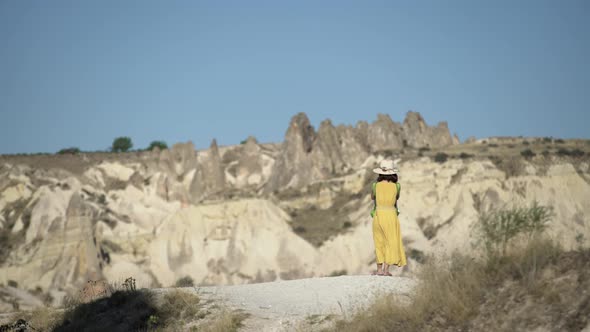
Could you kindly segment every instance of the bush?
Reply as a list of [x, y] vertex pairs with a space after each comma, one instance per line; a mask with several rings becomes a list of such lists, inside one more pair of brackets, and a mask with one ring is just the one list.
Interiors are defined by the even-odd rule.
[[576, 148], [576, 149], [570, 151], [570, 156], [576, 157], [580, 157], [584, 156], [585, 152], [581, 150]]
[[560, 156], [583, 157], [585, 153], [581, 150], [577, 148], [572, 150], [569, 150], [564, 148], [560, 148], [557, 150], [557, 154]]
[[528, 159], [533, 157], [537, 155], [530, 149], [525, 149], [520, 152], [521, 156]]
[[463, 152], [459, 154], [459, 158], [464, 159], [472, 158], [473, 156], [472, 154], [468, 154], [468, 153]]
[[533, 236], [543, 232], [550, 220], [553, 214], [552, 209], [538, 204], [535, 201], [530, 207], [520, 208], [503, 209], [487, 213], [481, 215], [477, 227], [477, 231], [485, 247], [486, 253], [489, 259], [505, 256], [506, 251], [512, 240], [523, 234], [530, 240]]
[[554, 140], [550, 137], [544, 137], [543, 140], [543, 142], [548, 143], [550, 143]]
[[559, 148], [556, 153], [558, 154], [556, 155], [563, 156], [568, 156], [570, 155], [570, 151], [567, 149], [563, 148]]
[[133, 146], [133, 144], [131, 138], [127, 137], [117, 137], [119, 138], [115, 138], [112, 144], [111, 151], [116, 152], [126, 152], [130, 150]]
[[437, 153], [434, 157], [434, 161], [439, 163], [443, 163], [447, 161], [448, 159], [448, 155], [445, 153]]
[[157, 147], [158, 148], [161, 150], [168, 149], [166, 142], [162, 141], [152, 141], [147, 149], [148, 150], [150, 151]]
[[58, 151], [57, 154], [61, 155], [68, 154], [75, 155], [80, 153], [81, 152], [79, 148], [75, 147], [71, 147], [69, 148], [65, 148]]
[[175, 284], [176, 287], [192, 287], [194, 286], [194, 282], [192, 278], [190, 276], [186, 276], [177, 280]]
[[562, 139], [557, 139], [556, 138], [555, 143], [561, 144], [563, 144], [566, 142]]

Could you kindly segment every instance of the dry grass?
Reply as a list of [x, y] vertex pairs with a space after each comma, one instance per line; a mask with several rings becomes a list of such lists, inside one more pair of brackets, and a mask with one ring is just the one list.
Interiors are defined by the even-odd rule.
[[[537, 237], [520, 246], [512, 246], [501, 259], [487, 260], [470, 258], [459, 253], [438, 261], [431, 256], [418, 274], [420, 282], [412, 296], [412, 302], [408, 304], [391, 297], [380, 298], [368, 310], [357, 314], [349, 320], [337, 321], [332, 331], [393, 331], [502, 330], [509, 331], [516, 326], [525, 330], [531, 326], [563, 326], [567, 331], [572, 326], [579, 328], [590, 322], [590, 275], [590, 249], [574, 252], [563, 252], [561, 247], [554, 241], [545, 237]], [[526, 312], [520, 309], [524, 303], [530, 308]], [[499, 320], [498, 315], [504, 316]]]
[[[487, 317], [475, 320], [486, 308], [480, 308], [485, 299], [493, 298], [487, 302], [495, 304], [500, 300], [495, 300], [496, 290], [508, 282], [526, 295], [530, 294], [556, 302], [560, 295], [548, 290], [552, 288], [539, 286], [545, 281], [542, 277], [547, 267], [556, 264], [563, 252], [560, 246], [550, 239], [541, 236], [552, 215], [549, 208], [534, 204], [530, 207], [500, 210], [481, 217], [479, 231], [480, 243], [484, 243], [483, 252], [486, 254], [479, 258], [472, 258], [457, 252], [444, 259], [428, 258], [418, 274], [420, 282], [415, 291], [410, 304], [404, 304], [389, 298], [379, 299], [369, 310], [359, 313], [349, 321], [343, 321], [335, 323], [335, 330], [344, 331], [389, 331], [394, 330], [417, 331], [469, 330], [478, 325], [477, 331], [488, 326]], [[503, 329], [503, 326], [494, 325], [492, 329]]]
[[37, 331], [53, 331], [63, 320], [63, 311], [54, 308], [44, 307], [43, 308], [39, 308], [29, 312], [21, 312], [13, 314], [8, 321], [15, 322], [19, 320], [23, 320], [27, 322], [29, 326], [30, 326]]
[[213, 332], [233, 332], [237, 331], [242, 325], [242, 323], [249, 315], [240, 311], [235, 311], [223, 310], [211, 321], [207, 323], [207, 325], [200, 328], [193, 329], [194, 331]]
[[381, 298], [367, 311], [359, 313], [350, 321], [341, 321], [336, 323], [335, 330], [342, 331], [389, 331], [393, 330], [412, 331], [423, 331], [433, 327], [450, 325], [457, 326], [462, 324], [475, 314], [475, 309], [481, 295], [482, 286], [485, 281], [483, 266], [470, 258], [456, 253], [447, 260], [437, 260], [430, 257], [419, 273], [420, 282], [413, 296], [413, 302], [409, 305], [390, 297]]
[[187, 292], [178, 290], [165, 293], [158, 305], [158, 311], [155, 317], [159, 325], [171, 328], [179, 328], [196, 319], [205, 317], [208, 313], [202, 311], [201, 301], [197, 295]]

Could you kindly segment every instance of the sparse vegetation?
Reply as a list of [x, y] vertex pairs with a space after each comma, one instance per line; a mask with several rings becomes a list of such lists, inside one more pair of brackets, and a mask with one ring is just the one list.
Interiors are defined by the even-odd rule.
[[81, 152], [79, 148], [75, 147], [71, 147], [69, 148], [65, 148], [58, 151], [57, 154], [62, 155], [68, 154], [73, 155], [79, 154]]
[[468, 159], [474, 157], [474, 155], [468, 153], [462, 152], [459, 154], [459, 158], [462, 159]]
[[502, 209], [482, 214], [476, 229], [479, 236], [484, 245], [488, 259], [492, 259], [505, 256], [509, 245], [514, 238], [523, 235], [529, 240], [544, 231], [553, 215], [552, 209], [540, 205], [535, 201], [530, 207], [505, 209]]
[[338, 276], [347, 275], [347, 271], [344, 269], [340, 270], [338, 270], [331, 272], [329, 276], [332, 277]]
[[577, 148], [571, 150], [564, 148], [559, 148], [556, 153], [560, 156], [568, 156], [576, 158], [584, 156], [585, 152]]
[[298, 226], [294, 228], [295, 233], [299, 234], [304, 233], [306, 232], [306, 228], [303, 226]]
[[168, 146], [166, 142], [164, 141], [152, 141], [148, 147], [147, 150], [151, 151], [157, 147], [157, 148], [161, 150], [168, 149]]
[[524, 149], [526, 150], [522, 150], [520, 154], [525, 158], [529, 159], [537, 155], [530, 149]]
[[490, 159], [500, 170], [504, 172], [507, 178], [518, 176], [522, 174], [524, 169], [523, 163], [521, 159], [517, 157], [502, 158], [495, 156], [490, 157]]
[[121, 137], [115, 138], [112, 144], [111, 151], [114, 152], [126, 152], [130, 150], [133, 146], [133, 144], [131, 138], [129, 137], [123, 136], [125, 137]]
[[194, 282], [191, 276], [186, 276], [177, 280], [175, 284], [176, 287], [192, 287], [194, 286]]
[[176, 331], [185, 330], [199, 320], [207, 318], [206, 324], [198, 325], [198, 331], [236, 331], [247, 315], [238, 311], [230, 311], [223, 309], [215, 314], [202, 303], [196, 294], [179, 290], [169, 291], [161, 295], [159, 300], [154, 292], [148, 289], [136, 289], [135, 278], [127, 278], [123, 283], [117, 286], [115, 291], [108, 296], [92, 299], [84, 304], [81, 298], [70, 298], [65, 305], [65, 310], [57, 310], [53, 308], [44, 308], [29, 312], [20, 312], [11, 317], [12, 323], [2, 327], [24, 326], [34, 331]]
[[448, 155], [446, 153], [440, 152], [441, 153], [437, 153], [434, 157], [434, 161], [439, 163], [443, 163], [447, 161], [448, 159]]

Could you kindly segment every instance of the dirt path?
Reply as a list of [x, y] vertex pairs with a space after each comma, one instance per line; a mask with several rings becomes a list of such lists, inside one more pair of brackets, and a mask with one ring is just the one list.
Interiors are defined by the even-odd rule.
[[242, 285], [186, 288], [184, 290], [195, 292], [204, 300], [221, 301], [227, 307], [234, 309], [240, 309], [251, 315], [245, 322], [242, 331], [275, 331], [310, 330], [324, 326], [332, 318], [348, 317], [358, 309], [365, 308], [374, 301], [377, 295], [386, 293], [394, 295], [408, 296], [414, 287], [415, 283], [413, 279], [402, 277], [384, 277], [361, 275], [357, 276], [346, 276], [315, 278]]

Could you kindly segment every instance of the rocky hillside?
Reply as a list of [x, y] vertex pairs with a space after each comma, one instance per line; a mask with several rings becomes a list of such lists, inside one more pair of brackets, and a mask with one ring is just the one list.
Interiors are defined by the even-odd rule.
[[[534, 201], [554, 207], [555, 215], [549, 231], [566, 245], [573, 246], [590, 239], [590, 197], [589, 144], [585, 141], [558, 142], [550, 139], [532, 139], [524, 147], [524, 139], [490, 144], [481, 140], [462, 145], [451, 135], [445, 122], [429, 127], [418, 113], [409, 112], [403, 123], [396, 123], [383, 114], [373, 123], [360, 122], [355, 126], [335, 126], [327, 119], [316, 132], [305, 114], [294, 115], [282, 144], [261, 144], [251, 137], [239, 146], [218, 147], [214, 140], [209, 149], [197, 152], [191, 142], [178, 144], [167, 150], [116, 154], [86, 153], [74, 155], [0, 156], [0, 311], [46, 303], [59, 304], [67, 294], [73, 294], [89, 280], [120, 281], [132, 276], [144, 286], [170, 286], [187, 275], [200, 285], [238, 284], [326, 275], [366, 273], [374, 259], [369, 213], [369, 190], [373, 175], [370, 170], [384, 157], [398, 158], [401, 171], [402, 197], [400, 202], [402, 230], [410, 261], [404, 273], [409, 273], [426, 253], [456, 249], [471, 250], [473, 244], [472, 227], [481, 213], [506, 204], [526, 204]], [[565, 154], [559, 151], [574, 148], [583, 153]], [[538, 151], [532, 155], [519, 153], [525, 148]]]

